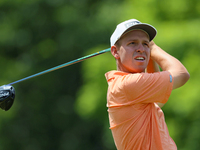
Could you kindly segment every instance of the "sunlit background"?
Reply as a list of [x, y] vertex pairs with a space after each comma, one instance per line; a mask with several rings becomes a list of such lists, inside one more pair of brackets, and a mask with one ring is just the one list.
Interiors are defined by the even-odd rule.
[[[109, 48], [109, 39], [117, 24], [128, 19], [135, 18], [142, 22], [150, 24], [157, 28], [158, 33], [154, 41], [158, 45], [163, 49], [180, 60], [187, 68], [191, 76], [189, 81], [182, 87], [173, 91], [168, 102], [163, 108], [167, 125], [171, 136], [176, 143], [179, 150], [200, 150], [200, 144], [200, 73], [200, 4], [199, 0], [103, 0], [0, 0], [0, 85], [8, 84], [14, 81], [86, 55]], [[116, 69], [115, 61], [109, 52], [89, 59], [82, 62], [14, 85], [16, 92], [16, 96], [14, 104], [10, 110], [6, 112], [2, 110], [0, 112], [0, 150], [116, 150], [109, 127], [106, 100], [107, 84], [104, 75], [107, 71]]]

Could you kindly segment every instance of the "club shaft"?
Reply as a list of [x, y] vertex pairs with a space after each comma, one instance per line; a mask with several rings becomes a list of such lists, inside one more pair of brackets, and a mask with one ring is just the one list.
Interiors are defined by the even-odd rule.
[[62, 68], [65, 67], [66, 67], [73, 64], [80, 62], [89, 58], [102, 54], [110, 51], [110, 48], [106, 49], [105, 49], [101, 51], [85, 56], [71, 61], [60, 65], [49, 69], [43, 71], [29, 76], [22, 79], [16, 81], [9, 84], [7, 85], [12, 85], [18, 83], [29, 79], [35, 77], [51, 72]]

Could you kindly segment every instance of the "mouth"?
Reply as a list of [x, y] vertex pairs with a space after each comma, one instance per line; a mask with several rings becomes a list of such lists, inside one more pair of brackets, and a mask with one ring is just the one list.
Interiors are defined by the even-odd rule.
[[143, 56], [136, 56], [134, 59], [138, 61], [144, 61], [145, 59], [145, 57]]

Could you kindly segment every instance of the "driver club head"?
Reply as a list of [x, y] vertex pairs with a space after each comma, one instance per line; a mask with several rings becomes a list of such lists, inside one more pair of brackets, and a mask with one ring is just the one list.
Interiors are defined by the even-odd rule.
[[9, 85], [2, 85], [4, 86], [0, 86], [0, 107], [1, 109], [6, 111], [10, 109], [13, 104], [15, 96], [15, 90], [13, 86]]

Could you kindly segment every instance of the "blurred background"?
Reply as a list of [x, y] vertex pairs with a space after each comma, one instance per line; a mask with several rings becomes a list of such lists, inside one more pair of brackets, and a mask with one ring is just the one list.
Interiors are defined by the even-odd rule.
[[[200, 90], [200, 68], [200, 36], [199, 32], [200, 22], [200, 0], [138, 0], [51, 0], [0, 0], [0, 85], [8, 84], [12, 82], [28, 76], [78, 58], [110, 47], [109, 39], [117, 24], [128, 19], [135, 18], [142, 22], [151, 24], [157, 28], [158, 33], [154, 41], [158, 45], [163, 49], [180, 60], [187, 68], [191, 76], [189, 81], [182, 87], [173, 91], [168, 102], [163, 108], [167, 125], [171, 136], [177, 144], [179, 150], [200, 150], [200, 100], [199, 96]], [[107, 84], [104, 74], [108, 71], [116, 69], [114, 60], [110, 53], [106, 53], [89, 59], [82, 62], [14, 85], [16, 92], [16, 96], [14, 104], [10, 110], [5, 112], [1, 110], [0, 115], [0, 150], [6, 150], [116, 150], [109, 127], [108, 117], [106, 105]]]

